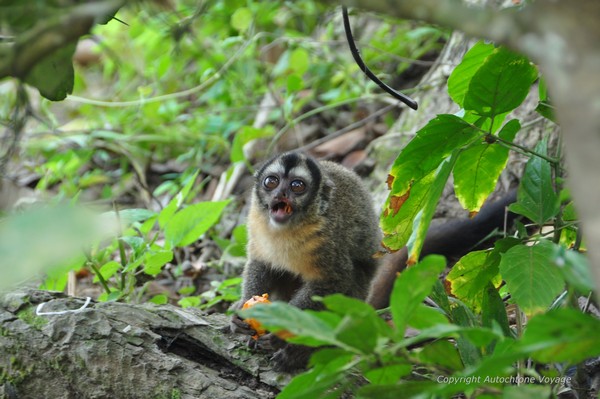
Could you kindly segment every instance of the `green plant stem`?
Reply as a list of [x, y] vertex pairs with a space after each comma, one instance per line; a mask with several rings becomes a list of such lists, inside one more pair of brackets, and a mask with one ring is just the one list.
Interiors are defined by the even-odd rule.
[[539, 153], [526, 147], [520, 145], [503, 139], [497, 136], [494, 136], [494, 140], [507, 147], [516, 151], [515, 148], [519, 150], [524, 155], [533, 155], [545, 160], [550, 163], [554, 166], [559, 164], [559, 160]]
[[[100, 272], [94, 261], [92, 260], [88, 257], [88, 261], [87, 263], [93, 271], [96, 276], [97, 276], [100, 283], [103, 288], [107, 294], [108, 294], [112, 293], [106, 281]], [[86, 256], [87, 258], [87, 253]]]

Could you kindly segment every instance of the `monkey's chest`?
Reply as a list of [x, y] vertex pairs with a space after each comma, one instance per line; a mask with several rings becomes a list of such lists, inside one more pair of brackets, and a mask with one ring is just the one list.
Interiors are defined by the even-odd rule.
[[316, 234], [316, 225], [315, 228], [307, 229], [303, 231], [285, 231], [269, 229], [263, 229], [251, 232], [249, 246], [249, 256], [255, 259], [263, 261], [269, 264], [274, 268], [284, 270], [300, 276], [306, 280], [311, 280], [318, 279], [321, 275], [322, 270], [318, 267], [316, 256], [318, 250], [323, 244], [323, 239]]

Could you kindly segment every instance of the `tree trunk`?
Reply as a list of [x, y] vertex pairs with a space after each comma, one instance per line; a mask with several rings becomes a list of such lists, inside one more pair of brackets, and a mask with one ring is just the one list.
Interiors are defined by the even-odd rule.
[[268, 358], [265, 354], [248, 351], [245, 337], [221, 331], [228, 326], [228, 317], [221, 314], [206, 315], [195, 309], [182, 309], [167, 305], [134, 305], [119, 303], [92, 303], [81, 311], [58, 314], [36, 314], [37, 305], [44, 303], [41, 313], [80, 308], [85, 301], [80, 298], [68, 298], [64, 294], [31, 290], [22, 290], [0, 295], [0, 398], [246, 398], [273, 398], [290, 377], [269, 371]]

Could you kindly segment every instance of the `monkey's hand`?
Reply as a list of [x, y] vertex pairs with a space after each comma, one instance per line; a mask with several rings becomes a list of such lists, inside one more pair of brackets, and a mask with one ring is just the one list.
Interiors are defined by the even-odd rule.
[[287, 343], [284, 346], [275, 352], [271, 359], [271, 363], [275, 371], [284, 372], [289, 372], [306, 367], [309, 359], [315, 349], [306, 346]]
[[257, 339], [253, 338], [248, 342], [249, 347], [253, 349], [261, 350], [263, 351], [272, 352], [283, 347], [287, 343], [283, 340], [272, 333], [268, 333], [261, 336]]
[[246, 335], [253, 335], [257, 332], [248, 325], [238, 314], [233, 314], [230, 321], [230, 332], [234, 333]]

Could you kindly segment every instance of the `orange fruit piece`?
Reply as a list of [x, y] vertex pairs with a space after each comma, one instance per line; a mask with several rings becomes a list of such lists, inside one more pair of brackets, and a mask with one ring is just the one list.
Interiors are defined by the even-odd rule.
[[[252, 318], [244, 319], [244, 320], [252, 329], [256, 331], [256, 334], [251, 337], [256, 340], [261, 336], [265, 334], [266, 331], [257, 320]], [[252, 307], [259, 303], [272, 303], [268, 299], [269, 295], [266, 293], [261, 296], [256, 295], [251, 298], [244, 303], [242, 308], [247, 309]]]

